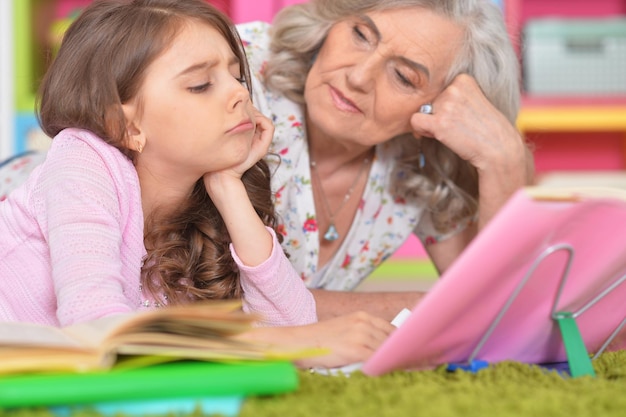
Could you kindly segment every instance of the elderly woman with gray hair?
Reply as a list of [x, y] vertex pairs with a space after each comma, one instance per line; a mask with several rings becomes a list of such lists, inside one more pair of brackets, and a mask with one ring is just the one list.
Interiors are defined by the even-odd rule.
[[437, 270], [442, 274], [517, 189], [532, 182], [534, 166], [530, 150], [515, 126], [520, 97], [518, 61], [511, 44], [500, 9], [489, 0], [314, 0], [284, 8], [271, 25], [259, 22], [238, 25], [251, 64], [255, 105], [275, 123], [275, 135], [268, 161], [273, 169], [273, 187], [284, 247], [303, 280], [315, 294], [319, 318], [329, 317], [362, 309], [389, 319], [404, 307], [413, 307], [423, 295], [418, 292], [362, 293], [351, 291], [404, 243], [411, 233], [417, 234]]

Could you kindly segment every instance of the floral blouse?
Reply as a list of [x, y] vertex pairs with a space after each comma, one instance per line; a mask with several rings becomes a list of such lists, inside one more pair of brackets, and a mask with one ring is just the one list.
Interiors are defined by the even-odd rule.
[[397, 157], [397, 150], [388, 144], [378, 145], [365, 190], [353, 223], [338, 252], [323, 268], [318, 270], [319, 234], [314, 203], [304, 115], [302, 106], [281, 95], [267, 90], [261, 82], [263, 71], [269, 52], [269, 24], [264, 22], [252, 22], [237, 25], [250, 63], [252, 75], [253, 100], [257, 108], [274, 122], [276, 132], [269, 152], [280, 155], [280, 164], [273, 158], [268, 158], [273, 173], [272, 184], [279, 221], [279, 232], [284, 236], [283, 247], [289, 254], [290, 260], [308, 287], [336, 290], [352, 290], [377, 267], [397, 250], [414, 231], [423, 243], [431, 243], [446, 238], [435, 232], [429, 217], [421, 207], [407, 204], [404, 200], [393, 194], [389, 188]]
[[28, 151], [15, 156], [3, 161], [0, 161], [0, 201], [5, 200], [9, 193], [14, 189], [20, 186], [28, 177], [33, 169], [41, 163], [45, 158], [45, 152], [40, 152]]

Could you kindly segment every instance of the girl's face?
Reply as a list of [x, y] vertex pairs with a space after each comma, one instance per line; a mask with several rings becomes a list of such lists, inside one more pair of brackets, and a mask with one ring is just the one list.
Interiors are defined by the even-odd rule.
[[[184, 26], [171, 45], [148, 67], [143, 84], [136, 99], [123, 106], [129, 125], [129, 132], [145, 139], [145, 145], [142, 153], [137, 160], [138, 169], [158, 178], [179, 180], [189, 184], [195, 182], [206, 173], [225, 169], [239, 164], [245, 160], [250, 150], [254, 129], [250, 96], [243, 83], [239, 62], [228, 43], [216, 29], [198, 21], [191, 21]], [[135, 139], [131, 136], [130, 147]]]
[[462, 41], [463, 31], [454, 23], [428, 10], [413, 8], [379, 11], [342, 20], [332, 27], [308, 75], [305, 86], [305, 95], [310, 132], [319, 132], [338, 141], [345, 141], [368, 146], [383, 142], [402, 133], [410, 132], [410, 116], [424, 104], [430, 101], [443, 89], [446, 76]]

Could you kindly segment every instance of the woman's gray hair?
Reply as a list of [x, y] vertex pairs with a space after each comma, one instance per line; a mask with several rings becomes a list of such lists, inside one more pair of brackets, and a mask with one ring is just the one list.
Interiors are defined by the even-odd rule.
[[[501, 10], [490, 0], [309, 0], [309, 2], [284, 8], [276, 17], [272, 25], [271, 57], [265, 70], [265, 82], [270, 89], [279, 92], [295, 102], [304, 103], [304, 84], [314, 58], [321, 47], [332, 25], [345, 18], [374, 11], [403, 8], [425, 8], [451, 20], [465, 30], [465, 41], [446, 78], [446, 84], [451, 82], [458, 74], [465, 73], [473, 76], [488, 100], [514, 124], [518, 115], [520, 98], [519, 63], [505, 26]], [[435, 226], [440, 231], [445, 232], [461, 220], [475, 216], [477, 211], [478, 181], [476, 170], [467, 162], [461, 159], [438, 141], [426, 138], [418, 142], [411, 134], [392, 138], [391, 144], [404, 148], [401, 155], [413, 155], [400, 163], [394, 186], [397, 192], [407, 198], [421, 202], [428, 208]], [[421, 168], [419, 162], [420, 151], [428, 162]]]

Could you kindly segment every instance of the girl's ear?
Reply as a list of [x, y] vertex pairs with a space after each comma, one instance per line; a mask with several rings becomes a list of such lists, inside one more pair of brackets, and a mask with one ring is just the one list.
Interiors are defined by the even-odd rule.
[[126, 136], [128, 141], [126, 145], [130, 149], [142, 154], [142, 152], [146, 143], [146, 138], [140, 126], [137, 115], [138, 114], [136, 105], [133, 101], [133, 103], [122, 104], [122, 108], [126, 121]]

